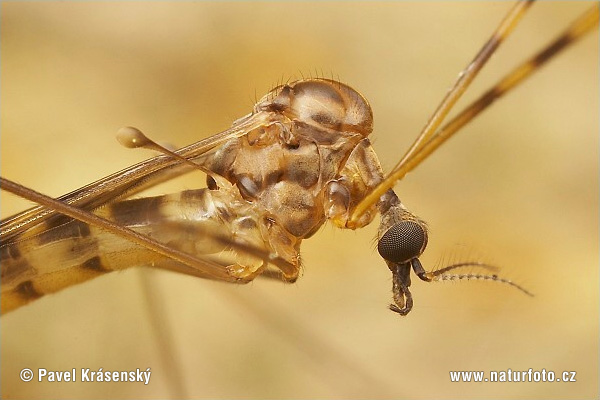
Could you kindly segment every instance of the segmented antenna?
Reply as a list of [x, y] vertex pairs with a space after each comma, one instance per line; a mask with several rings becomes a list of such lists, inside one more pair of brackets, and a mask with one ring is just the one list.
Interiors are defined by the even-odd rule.
[[449, 274], [447, 275], [441, 275], [435, 278], [433, 281], [443, 281], [466, 280], [486, 280], [493, 281], [506, 284], [515, 288], [527, 295], [533, 297], [534, 295], [526, 289], [510, 280], [493, 275], [475, 274]]
[[498, 267], [480, 262], [462, 262], [445, 267], [436, 271], [428, 272], [423, 276], [418, 275], [420, 278], [429, 282], [440, 281], [476, 280], [481, 280], [492, 281], [506, 284], [515, 288], [527, 295], [533, 297], [533, 293], [516, 283], [506, 278], [502, 278], [495, 274], [490, 275], [473, 273], [457, 274], [447, 274], [446, 272], [465, 267], [480, 267], [489, 270], [495, 271], [499, 269]]

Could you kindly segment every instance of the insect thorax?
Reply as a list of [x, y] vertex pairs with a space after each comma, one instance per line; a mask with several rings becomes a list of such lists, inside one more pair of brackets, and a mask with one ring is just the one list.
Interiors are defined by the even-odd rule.
[[[346, 221], [353, 206], [382, 179], [381, 167], [367, 137], [371, 130], [372, 114], [367, 102], [354, 90], [337, 82], [322, 80], [299, 81], [276, 89], [260, 101], [255, 108], [255, 114], [268, 113], [267, 122], [238, 138], [232, 139], [215, 152], [213, 156], [207, 163], [208, 168], [228, 180], [238, 188], [241, 196], [263, 210], [266, 218], [271, 218], [291, 234], [300, 239], [310, 237], [328, 218], [341, 227], [346, 227]], [[372, 221], [374, 211], [366, 215], [360, 227]], [[306, 99], [311, 94], [316, 97]]]

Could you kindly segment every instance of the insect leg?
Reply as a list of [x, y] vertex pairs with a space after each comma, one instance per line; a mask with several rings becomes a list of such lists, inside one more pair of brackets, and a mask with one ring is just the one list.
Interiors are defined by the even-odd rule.
[[376, 203], [387, 190], [391, 189], [399, 178], [397, 172], [404, 163], [412, 158], [431, 137], [437, 130], [447, 115], [498, 47], [509, 35], [532, 3], [528, 0], [521, 0], [514, 6], [468, 66], [460, 73], [456, 82], [448, 92], [427, 122], [419, 135], [388, 177], [357, 205], [351, 219], [352, 224], [365, 213], [371, 205]]
[[502, 78], [499, 82], [489, 89], [445, 125], [422, 146], [419, 151], [415, 152], [412, 158], [395, 170], [394, 176], [399, 180], [418, 165], [458, 131], [498, 99], [521, 83], [533, 73], [537, 71], [557, 54], [598, 26], [600, 14], [600, 6], [596, 4], [578, 18], [561, 34], [544, 48], [529, 59], [521, 64]]
[[[181, 263], [177, 268], [179, 272], [197, 276], [199, 274], [204, 277], [231, 282], [242, 282], [255, 276], [245, 277], [238, 276], [233, 268], [208, 260], [204, 260], [170, 247], [149, 237], [94, 214], [61, 202], [13, 182], [5, 178], [0, 177], [0, 188], [30, 200], [52, 208], [70, 217], [98, 227], [166, 257]], [[270, 253], [255, 248], [255, 254], [259, 252], [265, 261], [274, 263], [283, 262], [272, 257]], [[215, 240], [225, 240], [217, 236]]]

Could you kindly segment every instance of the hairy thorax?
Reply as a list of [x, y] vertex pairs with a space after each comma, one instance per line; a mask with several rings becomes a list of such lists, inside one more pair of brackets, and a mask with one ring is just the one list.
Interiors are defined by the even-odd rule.
[[[367, 102], [356, 92], [343, 84], [325, 80], [299, 81], [277, 88], [261, 100], [255, 108], [255, 113], [270, 113], [269, 123], [263, 125], [238, 138], [232, 139], [215, 152], [208, 164], [210, 170], [224, 177], [237, 187], [242, 197], [255, 204], [265, 212], [265, 218], [271, 219], [297, 238], [306, 238], [312, 235], [327, 219], [331, 219], [337, 226], [344, 227], [350, 208], [381, 180], [381, 169], [367, 137], [372, 128], [372, 114]], [[362, 225], [370, 222], [373, 213], [368, 213]], [[216, 188], [214, 182], [209, 177], [209, 188]]]

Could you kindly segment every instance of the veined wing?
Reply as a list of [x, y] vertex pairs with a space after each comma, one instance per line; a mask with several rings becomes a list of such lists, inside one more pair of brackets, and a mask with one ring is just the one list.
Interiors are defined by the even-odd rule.
[[[103, 178], [58, 198], [61, 201], [88, 210], [92, 210], [117, 199], [124, 198], [165, 181], [191, 171], [191, 167], [182, 163], [178, 160], [164, 155], [160, 155], [146, 160]], [[176, 153], [187, 159], [194, 160], [200, 159], [208, 152], [231, 138], [243, 136], [249, 131], [259, 127], [268, 122], [268, 114], [256, 113], [242, 118], [235, 122], [231, 128], [177, 150]], [[0, 242], [5, 242], [45, 222], [55, 222], [66, 218], [54, 210], [43, 206], [37, 206], [5, 219], [0, 222]]]

